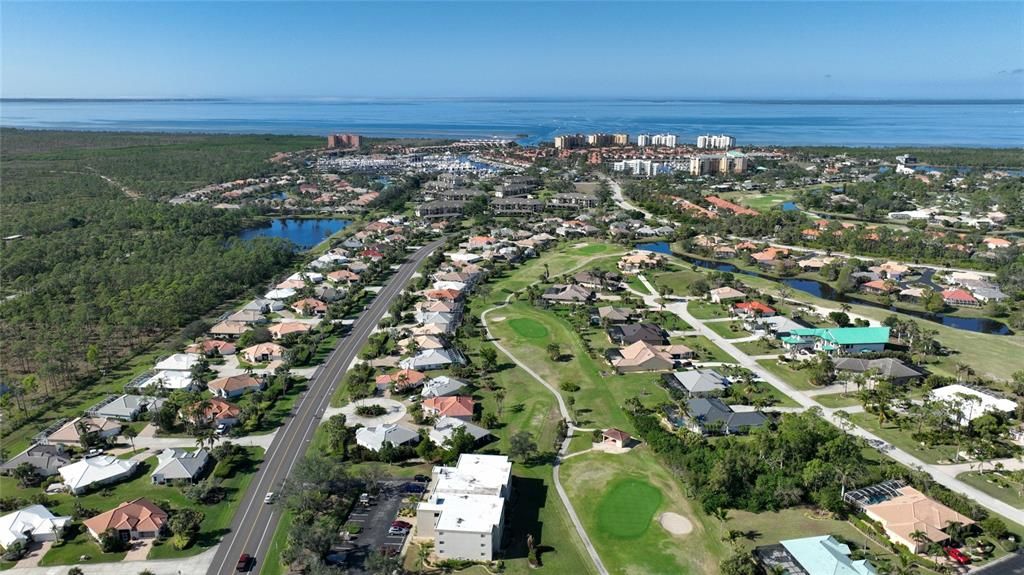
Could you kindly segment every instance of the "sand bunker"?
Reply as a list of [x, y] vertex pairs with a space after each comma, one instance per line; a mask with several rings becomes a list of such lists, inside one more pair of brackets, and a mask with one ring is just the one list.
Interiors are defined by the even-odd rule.
[[659, 522], [664, 529], [673, 535], [682, 536], [691, 533], [693, 526], [690, 520], [683, 516], [672, 512], [667, 512], [659, 515]]
[[583, 243], [578, 243], [573, 246], [573, 248], [577, 249], [582, 248], [587, 246], [589, 244], [586, 242], [581, 242]]
[[496, 316], [494, 317], [488, 318], [488, 321], [499, 322], [503, 321], [507, 318], [504, 316]]

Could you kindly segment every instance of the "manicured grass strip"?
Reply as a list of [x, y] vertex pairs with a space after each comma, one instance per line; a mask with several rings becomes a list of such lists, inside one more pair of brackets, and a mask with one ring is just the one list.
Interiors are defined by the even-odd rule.
[[880, 425], [876, 416], [866, 413], [855, 413], [851, 415], [851, 420], [854, 424], [867, 430], [896, 447], [905, 451], [927, 463], [952, 462], [956, 451], [955, 446], [945, 445], [934, 447], [919, 444], [911, 437], [912, 427], [902, 430], [891, 424], [885, 423]]
[[751, 333], [742, 328], [742, 322], [736, 321], [731, 322], [716, 322], [706, 323], [705, 326], [724, 338], [729, 339], [736, 339], [749, 336]]
[[957, 476], [958, 479], [976, 488], [985, 493], [1019, 509], [1024, 509], [1024, 498], [1021, 494], [1024, 488], [1023, 484], [1004, 474], [990, 469], [983, 473], [975, 471], [963, 473]]
[[851, 407], [861, 405], [861, 401], [855, 394], [845, 396], [841, 393], [836, 394], [831, 394], [815, 396], [813, 399], [822, 405], [829, 408], [840, 408]]
[[643, 535], [650, 528], [655, 513], [663, 501], [661, 492], [645, 481], [634, 479], [624, 479], [613, 483], [598, 504], [597, 515], [598, 527], [612, 537], [622, 539], [636, 539]]
[[546, 338], [549, 334], [548, 329], [542, 324], [530, 318], [517, 318], [509, 320], [509, 326], [519, 335], [526, 338], [537, 339]]
[[782, 379], [796, 389], [803, 390], [813, 390], [819, 388], [810, 382], [810, 370], [795, 370], [786, 365], [780, 364], [776, 359], [758, 360], [759, 364], [773, 374]]
[[699, 300], [693, 300], [688, 302], [687, 309], [695, 318], [703, 320], [729, 317], [729, 312], [723, 308], [721, 304]]

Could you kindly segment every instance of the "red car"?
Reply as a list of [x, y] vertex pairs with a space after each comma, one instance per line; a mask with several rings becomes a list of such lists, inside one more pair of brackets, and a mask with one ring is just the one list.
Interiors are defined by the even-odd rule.
[[968, 565], [971, 561], [970, 557], [957, 548], [951, 547], [945, 547], [944, 549], [948, 557], [954, 561], [962, 565]]
[[236, 568], [237, 572], [245, 572], [249, 570], [252, 558], [248, 553], [244, 553], [240, 555]]
[[412, 528], [412, 526], [410, 523], [400, 520], [395, 520], [391, 525], [392, 528], [403, 529], [408, 530]]

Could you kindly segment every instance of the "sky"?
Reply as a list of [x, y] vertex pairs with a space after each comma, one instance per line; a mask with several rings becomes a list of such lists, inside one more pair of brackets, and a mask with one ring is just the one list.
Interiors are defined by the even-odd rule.
[[55, 3], [0, 1], [0, 95], [6, 98], [169, 98], [192, 97], [311, 98], [539, 97], [734, 98], [1024, 98], [1024, 2], [758, 2], [512, 2], [396, 3], [316, 2], [194, 2]]

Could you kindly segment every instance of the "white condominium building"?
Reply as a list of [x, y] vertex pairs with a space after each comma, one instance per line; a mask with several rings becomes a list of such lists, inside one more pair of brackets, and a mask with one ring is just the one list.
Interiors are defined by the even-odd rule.
[[417, 536], [435, 538], [435, 551], [440, 558], [489, 561], [500, 548], [502, 539], [505, 503], [511, 488], [511, 463], [506, 456], [492, 455], [462, 454], [454, 467], [436, 466], [432, 473], [432, 489], [417, 508]]
[[637, 136], [637, 146], [642, 147], [651, 146], [651, 136], [647, 134], [641, 134]]
[[674, 147], [677, 145], [677, 136], [673, 134], [659, 134], [651, 137], [651, 144], [655, 146]]
[[705, 134], [707, 135], [702, 135], [697, 138], [697, 148], [702, 149], [729, 149], [735, 146], [735, 138], [728, 135], [715, 135]]
[[612, 165], [612, 171], [628, 173], [635, 176], [651, 177], [661, 173], [671, 173], [672, 167], [666, 163], [640, 159], [634, 159], [615, 162]]

